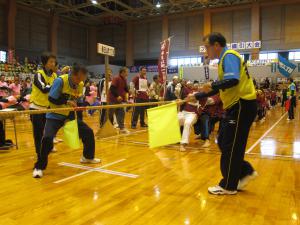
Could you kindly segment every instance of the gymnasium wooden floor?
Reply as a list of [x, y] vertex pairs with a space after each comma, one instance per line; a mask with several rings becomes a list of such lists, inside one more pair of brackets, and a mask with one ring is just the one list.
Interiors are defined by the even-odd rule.
[[[207, 193], [207, 187], [218, 183], [220, 178], [219, 163], [220, 154], [215, 143], [209, 150], [201, 149], [199, 141], [193, 140], [187, 152], [179, 152], [177, 145], [151, 150], [147, 146], [147, 130], [136, 130], [130, 135], [123, 135], [97, 140], [96, 145], [96, 156], [102, 159], [102, 165], [92, 166], [99, 168], [93, 170], [89, 167], [80, 165], [79, 160], [82, 151], [74, 151], [69, 149], [62, 143], [55, 145], [59, 152], [51, 154], [49, 166], [42, 179], [32, 179], [32, 169], [35, 158], [31, 126], [27, 116], [18, 119], [18, 134], [20, 150], [0, 151], [0, 225], [36, 225], [58, 225], [62, 224], [71, 225], [143, 225], [147, 224], [164, 225], [187, 225], [191, 224], [216, 225], [224, 224], [233, 225], [279, 225], [300, 224], [300, 115], [297, 109], [295, 122], [286, 122], [286, 116], [279, 107], [269, 111], [266, 121], [262, 123], [256, 123], [253, 127], [249, 138], [247, 159], [254, 165], [260, 176], [248, 186], [246, 191], [242, 192], [235, 196], [212, 196]], [[98, 114], [92, 117], [84, 118], [96, 131], [98, 126]], [[8, 137], [12, 137], [12, 124], [8, 123]], [[128, 114], [127, 124], [130, 118]]]

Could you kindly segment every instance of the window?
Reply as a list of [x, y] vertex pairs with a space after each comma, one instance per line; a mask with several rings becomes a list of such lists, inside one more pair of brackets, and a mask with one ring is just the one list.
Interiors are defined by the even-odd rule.
[[177, 66], [178, 64], [178, 59], [177, 58], [173, 59], [175, 58], [171, 59], [170, 60], [170, 65], [173, 66]]
[[260, 53], [259, 55], [259, 59], [262, 60], [273, 60], [278, 58], [278, 53]]
[[268, 54], [266, 53], [263, 53], [259, 54], [259, 59], [262, 60], [267, 60], [268, 58]]
[[278, 58], [278, 53], [268, 53], [268, 58], [269, 60], [273, 60]]
[[295, 56], [295, 52], [289, 52], [289, 60], [294, 60]]
[[178, 61], [178, 66], [184, 65], [184, 58], [179, 58]]
[[289, 60], [300, 60], [300, 51], [296, 52], [289, 52]]
[[6, 51], [0, 51], [0, 61], [5, 62], [6, 62], [6, 58], [7, 56], [6, 55]]
[[191, 58], [191, 64], [197, 64], [198, 62], [198, 58]]
[[189, 65], [191, 63], [191, 59], [189, 58], [185, 58], [184, 61], [184, 65]]

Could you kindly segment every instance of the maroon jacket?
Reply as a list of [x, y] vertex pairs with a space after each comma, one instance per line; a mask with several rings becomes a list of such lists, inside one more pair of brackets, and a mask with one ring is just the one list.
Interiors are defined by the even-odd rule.
[[136, 93], [136, 97], [135, 97], [136, 99], [149, 100], [149, 97], [147, 92], [143, 91], [139, 91], [139, 79], [144, 79], [147, 80], [147, 78], [141, 78], [140, 75], [141, 74], [139, 74], [135, 76], [132, 81], [135, 87]]
[[108, 102], [111, 103], [119, 103], [117, 100], [118, 96], [121, 96], [123, 99], [124, 102], [126, 95], [128, 92], [127, 80], [122, 77], [123, 76], [117, 75], [119, 76], [115, 76], [112, 81], [108, 94]]
[[214, 100], [214, 104], [212, 105], [207, 105], [204, 110], [204, 112], [211, 116], [212, 117], [221, 117], [224, 112], [223, 107], [223, 105], [219, 95], [215, 95], [211, 97]]

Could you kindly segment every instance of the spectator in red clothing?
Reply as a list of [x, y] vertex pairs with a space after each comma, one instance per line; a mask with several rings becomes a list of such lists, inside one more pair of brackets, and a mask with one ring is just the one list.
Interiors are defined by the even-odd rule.
[[8, 85], [6, 81], [5, 80], [5, 76], [6, 75], [2, 74], [0, 80], [0, 88], [3, 88], [1, 89], [0, 90], [0, 98], [5, 97], [6, 93], [5, 92], [5, 88], [8, 88]]
[[[108, 94], [108, 103], [111, 104], [120, 104], [124, 103], [128, 101], [128, 96], [129, 90], [127, 84], [128, 69], [124, 67], [120, 69], [119, 74], [118, 76], [114, 77], [111, 83]], [[112, 124], [113, 123], [114, 113], [116, 116], [117, 122], [121, 133], [130, 133], [125, 128], [124, 124], [125, 112], [124, 108], [111, 108], [113, 109], [109, 109], [109, 118]]]
[[222, 101], [221, 100], [219, 94], [209, 97], [207, 101], [206, 112], [209, 116], [210, 117], [209, 126], [209, 133], [210, 133], [214, 130], [215, 124], [221, 120], [224, 113]]
[[191, 81], [187, 81], [186, 83], [187, 84], [183, 86], [182, 91], [181, 99], [185, 99], [188, 95], [188, 94], [192, 93], [193, 89], [193, 83]]
[[12, 95], [16, 97], [19, 97], [20, 95], [21, 89], [20, 80], [19, 76], [15, 76], [14, 78], [14, 82], [13, 83], [9, 85], [9, 87], [12, 91]]
[[[146, 67], [141, 67], [140, 72], [140, 73], [133, 78], [132, 83], [134, 84], [135, 92], [135, 103], [142, 103], [149, 102], [149, 94], [148, 96], [149, 88], [148, 90], [149, 85], [147, 79], [146, 72], [147, 74]], [[132, 115], [131, 127], [132, 129], [136, 129], [137, 123], [140, 116], [140, 123], [141, 127], [148, 127], [148, 126], [145, 122], [145, 111], [147, 108], [147, 106], [137, 106], [139, 107], [134, 107]]]
[[[194, 88], [193, 83], [191, 81], [187, 81], [185, 85], [183, 86], [181, 91], [181, 95], [180, 99], [184, 99], [190, 94], [194, 92], [192, 91], [197, 91]], [[182, 111], [187, 103], [184, 104], [180, 106], [180, 111]]]
[[265, 120], [266, 110], [266, 101], [264, 93], [262, 90], [258, 90], [257, 93], [257, 98], [258, 110], [257, 114], [258, 112], [258, 121], [264, 122], [263, 121]]
[[273, 90], [271, 93], [271, 106], [274, 107], [276, 106], [276, 92]]

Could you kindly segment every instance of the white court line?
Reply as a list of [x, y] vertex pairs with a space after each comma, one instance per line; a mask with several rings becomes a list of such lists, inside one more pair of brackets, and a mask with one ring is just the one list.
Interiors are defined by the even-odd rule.
[[141, 130], [137, 131], [131, 132], [128, 134], [121, 134], [109, 137], [104, 138], [100, 138], [97, 140], [105, 140], [119, 137], [131, 136], [129, 135], [140, 133], [148, 131], [146, 130]]
[[[56, 184], [61, 183], [68, 180], [75, 178], [88, 173], [93, 172], [92, 170], [90, 170], [77, 174], [74, 175], [60, 180], [53, 182]], [[126, 160], [127, 159], [121, 159], [116, 161], [115, 161], [111, 163], [104, 165], [98, 168], [105, 168], [112, 165], [119, 163]]]
[[132, 178], [136, 178], [140, 176], [138, 175], [127, 173], [121, 172], [110, 170], [103, 169], [101, 168], [97, 168], [86, 166], [76, 164], [68, 163], [60, 163], [59, 165], [67, 166], [69, 167], [82, 169], [91, 171], [91, 172], [95, 171], [96, 172], [101, 172], [109, 174], [122, 176]]
[[260, 153], [247, 153], [250, 155], [259, 155], [266, 158], [278, 157], [279, 158], [296, 158], [291, 155], [282, 155], [278, 154], [268, 155], [263, 155]]
[[251, 152], [261, 141], [262, 139], [266, 137], [271, 130], [275, 128], [282, 119], [286, 116], [287, 112], [285, 114], [281, 116], [277, 122], [269, 129], [253, 144], [246, 152], [247, 154]]

